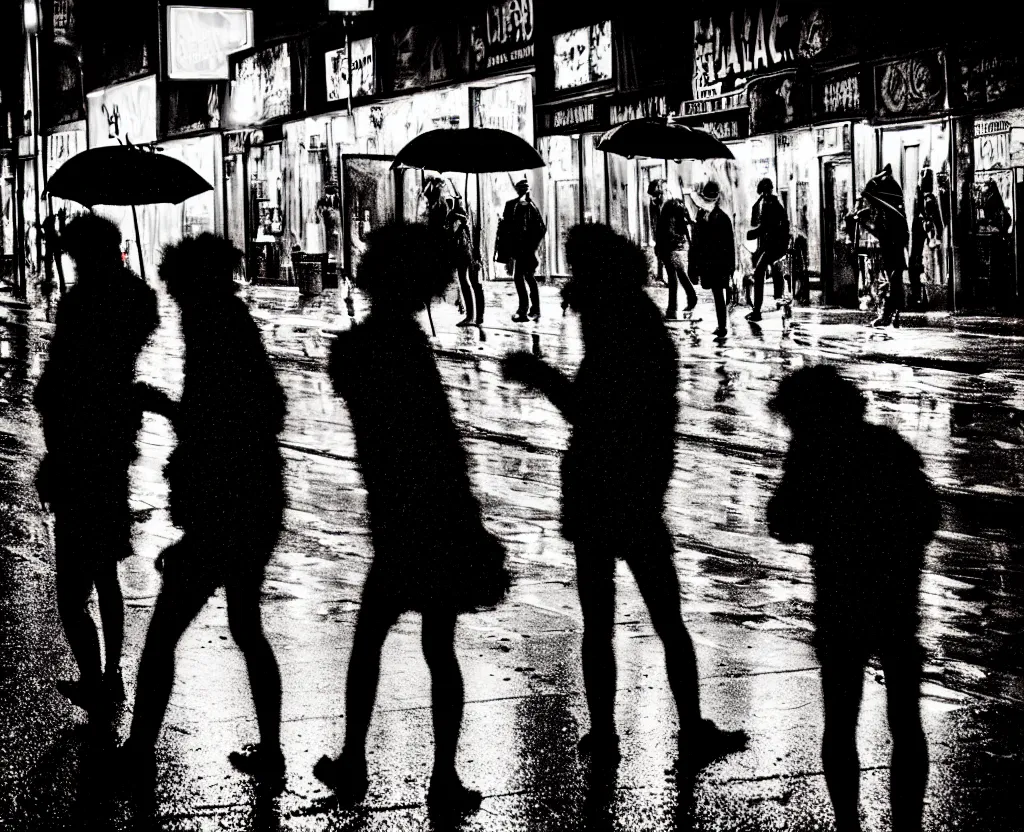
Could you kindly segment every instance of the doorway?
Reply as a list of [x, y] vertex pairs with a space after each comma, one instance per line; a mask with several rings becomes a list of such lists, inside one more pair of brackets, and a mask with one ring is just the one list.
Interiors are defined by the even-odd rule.
[[853, 166], [850, 157], [826, 157], [821, 160], [822, 202], [822, 285], [824, 302], [856, 308], [858, 304], [859, 289], [854, 259], [853, 243], [847, 231], [846, 217], [854, 211]]

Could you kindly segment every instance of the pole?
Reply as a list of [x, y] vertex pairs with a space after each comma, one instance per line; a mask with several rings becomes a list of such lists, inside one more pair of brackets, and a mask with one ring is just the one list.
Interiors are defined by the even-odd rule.
[[352, 114], [352, 69], [351, 40], [348, 16], [343, 19], [343, 25], [345, 33], [346, 55], [347, 93], [347, 104], [346, 115], [351, 118]]
[[144, 259], [141, 247], [139, 228], [137, 217], [136, 208], [134, 204], [131, 206], [136, 238], [136, 246], [139, 256], [140, 276], [145, 283]]

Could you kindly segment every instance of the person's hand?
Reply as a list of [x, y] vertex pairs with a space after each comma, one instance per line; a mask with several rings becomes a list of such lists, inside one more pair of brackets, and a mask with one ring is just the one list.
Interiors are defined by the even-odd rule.
[[514, 273], [514, 261], [509, 260], [505, 265], [506, 273], [511, 277]]
[[542, 361], [532, 353], [524, 350], [512, 352], [503, 357], [501, 361], [502, 376], [505, 380], [519, 382], [529, 386], [534, 386], [542, 368]]

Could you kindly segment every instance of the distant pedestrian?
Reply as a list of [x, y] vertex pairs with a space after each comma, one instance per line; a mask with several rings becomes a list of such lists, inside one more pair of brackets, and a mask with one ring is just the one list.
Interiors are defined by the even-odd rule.
[[520, 381], [546, 395], [571, 425], [571, 437], [562, 464], [562, 533], [575, 546], [578, 587], [584, 625], [582, 661], [591, 728], [579, 745], [598, 769], [616, 764], [620, 756], [614, 716], [616, 672], [613, 638], [616, 561], [621, 558], [630, 566], [665, 652], [666, 670], [678, 711], [680, 748], [694, 769], [745, 744], [743, 732], [724, 732], [701, 714], [697, 665], [693, 645], [680, 613], [680, 589], [673, 558], [673, 542], [664, 520], [665, 496], [673, 469], [677, 411], [678, 356], [658, 310], [644, 290], [648, 263], [640, 248], [604, 225], [575, 225], [568, 233], [566, 251], [571, 277], [563, 292], [579, 316], [585, 353], [574, 379], [525, 351], [509, 354], [502, 363], [505, 378]]
[[541, 317], [539, 294], [535, 273], [539, 263], [536, 252], [546, 233], [546, 225], [539, 209], [530, 196], [530, 185], [524, 177], [515, 183], [517, 197], [506, 202], [499, 224], [495, 248], [495, 260], [505, 264], [508, 274], [513, 276], [518, 296], [518, 309], [512, 320], [517, 322], [536, 321]]
[[888, 280], [888, 289], [883, 310], [870, 325], [882, 327], [890, 325], [898, 326], [900, 313], [904, 310], [904, 293], [903, 275], [907, 268], [907, 248], [910, 238], [902, 188], [892, 175], [891, 165], [887, 164], [882, 170], [868, 181], [862, 193], [863, 198], [867, 201], [869, 208], [859, 212], [856, 216], [878, 240], [884, 269]]
[[181, 539], [163, 551], [156, 562], [163, 576], [140, 660], [133, 720], [122, 758], [140, 774], [152, 775], [155, 747], [173, 685], [175, 646], [217, 588], [225, 587], [229, 631], [245, 658], [260, 737], [260, 744], [230, 755], [233, 766], [255, 777], [260, 787], [274, 794], [284, 788], [285, 766], [280, 743], [281, 678], [277, 662], [262, 628], [260, 602], [264, 572], [282, 529], [285, 504], [283, 466], [276, 435], [283, 429], [286, 401], [247, 304], [235, 295], [234, 275], [243, 254], [222, 238], [206, 233], [165, 248], [158, 273], [179, 307], [185, 351], [183, 392], [178, 403], [152, 388], [143, 388], [149, 409], [169, 417], [178, 440], [165, 469], [170, 491], [169, 508], [172, 521], [185, 532]]
[[656, 187], [652, 202], [658, 205], [658, 220], [655, 232], [655, 250], [658, 260], [664, 267], [667, 276], [669, 296], [665, 317], [669, 321], [677, 319], [678, 313], [677, 301], [679, 284], [683, 287], [687, 300], [686, 312], [691, 312], [698, 302], [698, 297], [685, 268], [685, 251], [690, 246], [692, 220], [682, 200], [675, 197], [669, 197], [665, 190], [667, 183], [663, 180], [658, 180], [661, 184], [660, 189]]
[[[657, 225], [660, 217], [661, 207], [664, 200], [664, 190], [667, 179], [652, 179], [648, 184], [647, 193], [650, 198], [648, 205], [648, 214], [651, 239], [656, 242], [657, 232]], [[657, 274], [657, 282], [663, 285], [667, 285], [664, 275], [664, 265], [656, 254]]]
[[347, 803], [361, 801], [368, 788], [366, 741], [379, 681], [381, 653], [387, 634], [404, 612], [422, 613], [422, 650], [431, 675], [431, 701], [435, 742], [433, 770], [426, 799], [431, 812], [467, 813], [480, 807], [481, 794], [463, 786], [456, 769], [456, 754], [463, 714], [463, 681], [454, 646], [457, 615], [501, 602], [509, 587], [503, 547], [482, 525], [479, 505], [472, 492], [467, 461], [429, 343], [414, 315], [451, 283], [444, 241], [420, 225], [383, 226], [372, 233], [355, 282], [370, 298], [371, 310], [366, 319], [338, 337], [331, 351], [329, 372], [334, 388], [347, 404], [355, 437], [359, 467], [365, 484], [374, 559], [364, 583], [347, 675], [344, 748], [338, 758], [322, 757], [313, 772]]
[[472, 220], [462, 198], [457, 195], [446, 220], [445, 233], [450, 254], [450, 262], [457, 273], [465, 309], [465, 318], [455, 325], [461, 327], [482, 325], [485, 311], [484, 294], [479, 274], [481, 266], [479, 252], [475, 243]]
[[928, 771], [928, 753], [919, 707], [923, 652], [917, 638], [919, 590], [926, 546], [939, 524], [939, 506], [917, 452], [893, 429], [864, 421], [865, 400], [855, 386], [826, 365], [803, 368], [783, 379], [769, 407], [783, 418], [793, 434], [781, 481], [767, 508], [768, 533], [785, 542], [805, 542], [813, 546], [815, 648], [820, 663], [824, 711], [823, 766], [839, 832], [858, 832], [859, 766], [856, 735], [865, 668], [871, 655], [879, 656], [884, 673], [892, 747], [890, 794], [893, 832], [920, 832]]
[[752, 209], [751, 228], [747, 233], [747, 240], [757, 240], [757, 248], [753, 256], [753, 287], [754, 291], [753, 310], [745, 316], [747, 320], [754, 322], [760, 321], [763, 298], [765, 277], [770, 271], [773, 283], [773, 295], [779, 306], [785, 306], [788, 313], [792, 298], [785, 288], [785, 280], [776, 262], [786, 254], [789, 244], [789, 221], [785, 208], [773, 192], [772, 180], [764, 177], [757, 186], [758, 198]]
[[[132, 554], [129, 497], [129, 466], [137, 456], [136, 439], [143, 412], [133, 393], [137, 357], [159, 323], [155, 293], [123, 264], [120, 250], [121, 234], [115, 223], [89, 213], [69, 222], [60, 238], [64, 250], [76, 264], [77, 282], [59, 302], [49, 356], [33, 398], [41, 417], [47, 452], [36, 476], [40, 499], [51, 507], [55, 516], [57, 606], [62, 624], [80, 673], [78, 681], [59, 681], [56, 686], [69, 700], [95, 715], [105, 715], [123, 695], [120, 666], [123, 642], [123, 603], [116, 563]], [[103, 631], [105, 669], [101, 669], [98, 632], [87, 606], [94, 585], [97, 592]]]
[[719, 206], [720, 191], [716, 181], [706, 181], [696, 195], [703, 204], [698, 210], [690, 253], [691, 274], [698, 277], [702, 287], [711, 290], [714, 299], [718, 324], [715, 335], [722, 337], [727, 335], [727, 302], [726, 293], [730, 285], [735, 268], [735, 243], [731, 221]]

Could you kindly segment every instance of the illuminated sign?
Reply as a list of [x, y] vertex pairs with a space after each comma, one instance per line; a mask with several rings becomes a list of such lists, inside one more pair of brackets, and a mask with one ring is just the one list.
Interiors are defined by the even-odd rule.
[[553, 37], [554, 51], [554, 88], [560, 90], [586, 85], [612, 78], [612, 58], [611, 25], [610, 20], [599, 24], [562, 33]]
[[169, 78], [181, 80], [216, 80], [229, 78], [228, 55], [249, 48], [254, 45], [253, 13], [251, 9], [237, 8], [215, 8], [192, 6], [167, 6], [167, 73]]
[[328, 0], [328, 12], [340, 12], [351, 13], [372, 11], [374, 7], [374, 0]]
[[157, 138], [157, 114], [156, 76], [152, 75], [145, 78], [112, 86], [87, 94], [87, 114], [89, 147], [116, 145], [130, 141], [134, 144], [144, 144], [155, 142]]
[[[352, 94], [355, 98], [373, 95], [375, 91], [373, 44], [372, 37], [351, 41], [351, 50]], [[343, 100], [348, 97], [348, 81], [347, 74], [348, 64], [345, 47], [325, 52], [327, 100], [332, 102]]]

